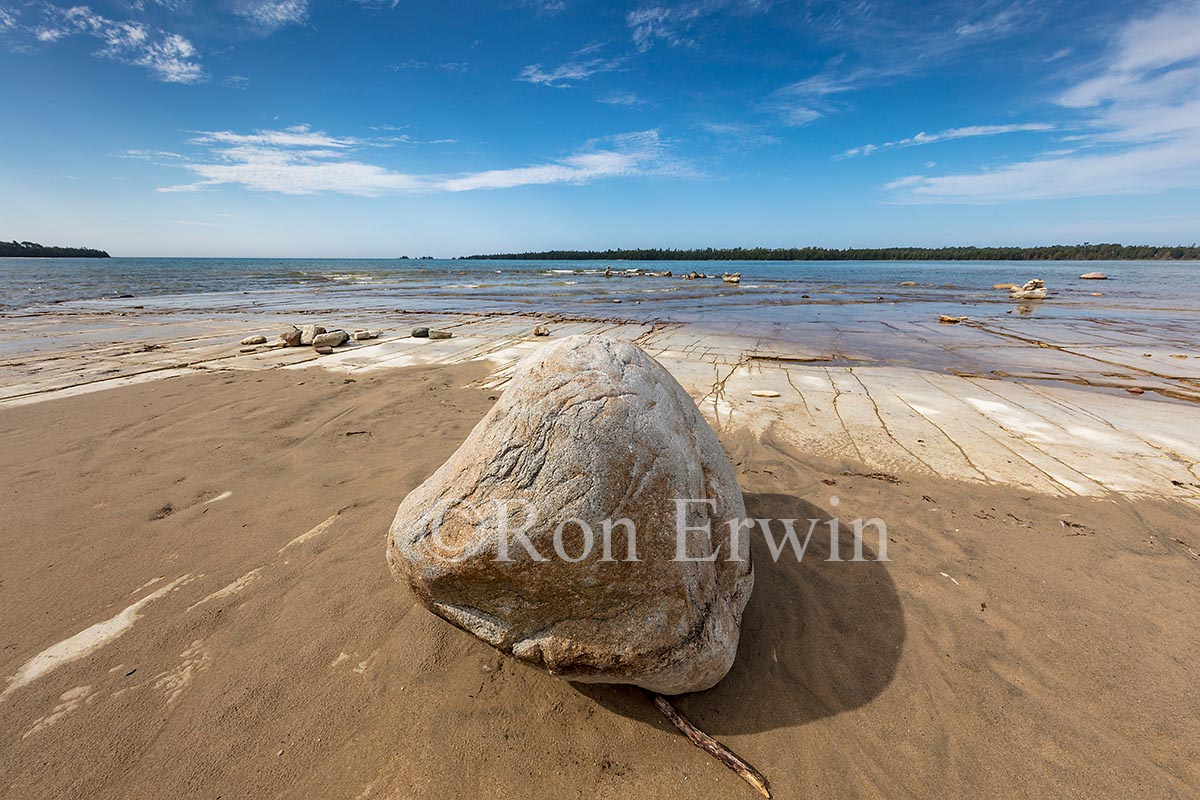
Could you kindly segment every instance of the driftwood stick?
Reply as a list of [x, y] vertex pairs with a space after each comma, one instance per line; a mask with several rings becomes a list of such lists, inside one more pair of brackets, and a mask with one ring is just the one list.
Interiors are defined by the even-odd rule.
[[698, 729], [675, 709], [668, 700], [659, 695], [653, 695], [654, 702], [659, 711], [671, 721], [691, 742], [711, 755], [737, 774], [766, 798], [771, 797], [767, 780], [763, 775], [719, 742]]

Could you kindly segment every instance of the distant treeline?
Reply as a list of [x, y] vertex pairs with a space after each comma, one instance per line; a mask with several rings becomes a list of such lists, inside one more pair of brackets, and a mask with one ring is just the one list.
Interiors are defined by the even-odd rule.
[[556, 260], [721, 261], [853, 261], [868, 260], [891, 261], [920, 260], [1165, 260], [1200, 259], [1200, 248], [1194, 243], [1190, 246], [1162, 246], [1083, 243], [1079, 245], [1054, 245], [1039, 247], [951, 247], [931, 248], [909, 247], [834, 249], [814, 247], [792, 248], [617, 249], [601, 251], [585, 251], [565, 250], [468, 256], [467, 259]]
[[15, 241], [9, 242], [0, 241], [0, 257], [71, 257], [94, 258], [110, 258], [109, 254], [105, 251], [87, 248], [48, 246], [32, 242], [19, 242]]

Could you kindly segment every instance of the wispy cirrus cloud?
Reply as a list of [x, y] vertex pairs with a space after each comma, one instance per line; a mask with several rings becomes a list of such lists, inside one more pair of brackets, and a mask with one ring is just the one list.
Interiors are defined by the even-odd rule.
[[870, 76], [861, 72], [840, 77], [833, 74], [818, 74], [785, 86], [772, 93], [764, 104], [767, 109], [779, 115], [783, 124], [792, 127], [804, 126], [840, 108], [839, 96], [858, 90]]
[[690, 174], [687, 168], [667, 153], [666, 144], [655, 129], [595, 139], [564, 157], [534, 165], [452, 174], [406, 173], [364, 160], [358, 152], [363, 146], [385, 146], [388, 141], [331, 135], [304, 125], [278, 130], [262, 130], [244, 134], [227, 131], [200, 132], [189, 141], [205, 150], [201, 157], [159, 158], [131, 151], [125, 155], [147, 158], [164, 166], [186, 169], [198, 178], [194, 182], [160, 188], [162, 192], [196, 191], [223, 185], [240, 186], [254, 191], [301, 195], [327, 192], [370, 197], [399, 193], [457, 192], [554, 184], [583, 184], [602, 179], [633, 176]]
[[661, 5], [647, 6], [627, 12], [626, 21], [631, 33], [632, 41], [639, 51], [646, 52], [659, 42], [663, 42], [673, 46], [693, 45], [694, 41], [687, 37], [685, 31], [693, 21], [703, 16], [703, 6], [697, 2], [686, 6], [670, 7]]
[[567, 0], [516, 0], [513, 7], [530, 9], [539, 15], [544, 16], [551, 16], [556, 15], [564, 11], [568, 5]]
[[297, 125], [278, 130], [260, 130], [247, 134], [243, 134], [230, 131], [196, 131], [190, 142], [194, 144], [244, 146], [282, 148], [302, 147], [309, 148], [344, 149], [358, 147], [370, 141], [354, 137], [334, 137], [322, 131], [315, 131], [308, 125]]
[[743, 123], [713, 122], [703, 122], [696, 126], [713, 137], [725, 148], [737, 148], [760, 147], [780, 144], [782, 140], [777, 136], [766, 133], [757, 127], [752, 125]]
[[976, 37], [1007, 33], [1019, 24], [1026, 10], [1023, 5], [1012, 5], [993, 12], [985, 10], [983, 14], [972, 19], [964, 20], [955, 29], [955, 33], [961, 37]]
[[1016, 124], [977, 125], [952, 128], [931, 134], [920, 132], [911, 137], [879, 144], [868, 144], [846, 150], [835, 158], [844, 159], [870, 155], [882, 151], [934, 144], [946, 141], [968, 138], [986, 137], [1019, 132], [1046, 132], [1054, 130], [1055, 126], [1048, 123], [1020, 123]]
[[1085, 133], [1072, 137], [1073, 150], [973, 172], [941, 176], [913, 175], [893, 181], [885, 187], [905, 202], [1002, 202], [1011, 200], [1147, 193], [1200, 187], [1200, 0], [1186, 0], [1126, 22], [1115, 34], [1110, 56], [1087, 78], [1072, 85], [1055, 100], [1060, 109], [1079, 112]]
[[37, 21], [22, 24], [15, 13], [6, 11], [0, 18], [0, 27], [9, 33], [25, 37], [40, 46], [49, 45], [69, 37], [86, 36], [99, 40], [102, 44], [95, 56], [146, 69], [158, 80], [170, 83], [193, 84], [207, 80], [196, 47], [185, 37], [134, 21], [115, 21], [93, 11], [87, 5], [64, 8], [45, 4]]
[[248, 21], [261, 32], [268, 34], [290, 25], [302, 24], [307, 22], [309, 14], [308, 0], [238, 0], [233, 9], [236, 15]]
[[785, 125], [797, 127], [851, 108], [854, 93], [931, 71], [965, 55], [977, 57], [987, 43], [1036, 29], [1044, 14], [1032, 0], [982, 0], [973, 3], [960, 0], [927, 0], [921, 3], [887, 2], [837, 2], [833, 0], [807, 0], [800, 16], [807, 30], [837, 52], [823, 68], [801, 80], [784, 85], [766, 97], [761, 108], [778, 116]]
[[623, 91], [616, 91], [601, 96], [597, 98], [598, 102], [608, 105], [617, 106], [628, 108], [640, 108], [648, 105], [651, 103], [633, 92]]
[[641, 52], [646, 52], [659, 43], [677, 47], [681, 46], [696, 47], [695, 31], [705, 18], [721, 14], [742, 15], [755, 14], [768, 10], [773, 4], [773, 0], [691, 0], [674, 4], [665, 2], [642, 5], [626, 13], [626, 23], [635, 47]]
[[566, 88], [577, 82], [585, 80], [596, 74], [616, 71], [625, 67], [626, 59], [620, 57], [608, 58], [595, 55], [604, 48], [604, 43], [593, 43], [575, 51], [567, 61], [555, 68], [548, 70], [540, 63], [525, 66], [515, 80], [556, 88]]
[[396, 63], [390, 66], [392, 70], [398, 72], [413, 70], [436, 69], [451, 73], [466, 73], [470, 68], [470, 63], [461, 61], [431, 62], [423, 60], [412, 59]]

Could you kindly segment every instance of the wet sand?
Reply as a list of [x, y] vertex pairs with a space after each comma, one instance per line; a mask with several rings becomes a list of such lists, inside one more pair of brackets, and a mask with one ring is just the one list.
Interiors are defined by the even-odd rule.
[[[450, 454], [491, 404], [494, 362], [466, 359], [462, 363], [349, 372], [323, 369], [210, 370], [0, 409], [3, 574], [0, 592], [0, 795], [17, 798], [88, 797], [751, 797], [749, 787], [677, 734], [637, 689], [569, 685], [507, 659], [421, 609], [386, 571], [382, 539], [398, 502]], [[1195, 689], [1200, 544], [1194, 507], [1182, 498], [1058, 495], [898, 469], [882, 475], [848, 452], [833, 458], [798, 448], [785, 427], [725, 426], [722, 431], [753, 516], [886, 519], [890, 562], [827, 562], [828, 543], [815, 539], [804, 561], [772, 563], [755, 540], [757, 581], [734, 671], [713, 691], [679, 699], [680, 709], [767, 774], [777, 797], [1187, 797], [1200, 788], [1200, 706]]]

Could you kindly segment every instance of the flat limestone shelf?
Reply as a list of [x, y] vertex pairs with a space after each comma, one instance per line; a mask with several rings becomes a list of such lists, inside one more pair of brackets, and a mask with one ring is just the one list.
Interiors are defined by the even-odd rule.
[[[1170, 398], [1187, 391], [1200, 360], [1171, 358], [1169, 342], [1052, 345], [1003, 332], [960, 329], [940, 341], [947, 350], [964, 347], [980, 337], [994, 340], [996, 360], [1005, 364], [1025, 363], [1025, 375], [999, 369], [984, 374], [954, 373], [887, 364], [757, 336], [709, 333], [693, 325], [550, 320], [553, 339], [577, 333], [600, 333], [634, 341], [663, 363], [690, 393], [718, 432], [771, 432], [820, 457], [853, 459], [881, 472], [923, 472], [962, 480], [1004, 484], [1041, 494], [1098, 496], [1113, 492], [1141, 496], [1177, 498], [1200, 504], [1200, 445], [1193, 432], [1200, 428], [1200, 404]], [[317, 320], [286, 311], [233, 311], [201, 315], [174, 312], [68, 313], [0, 320], [0, 334], [9, 344], [0, 360], [0, 408], [206, 370], [331, 369], [348, 375], [409, 366], [485, 361], [489, 370], [481, 385], [501, 389], [518, 361], [546, 340], [532, 335], [532, 327], [547, 320], [516, 315], [408, 314], [322, 314]], [[382, 330], [380, 339], [351, 343], [322, 358], [308, 348], [258, 348], [244, 353], [239, 340], [258, 331], [271, 338], [283, 325], [307, 321]], [[452, 339], [413, 339], [408, 334], [417, 324], [450, 330]], [[11, 346], [17, 336], [31, 343], [24, 349]], [[1125, 392], [1125, 386], [1142, 388], [1141, 396]], [[937, 330], [924, 326], [921, 337]]]

